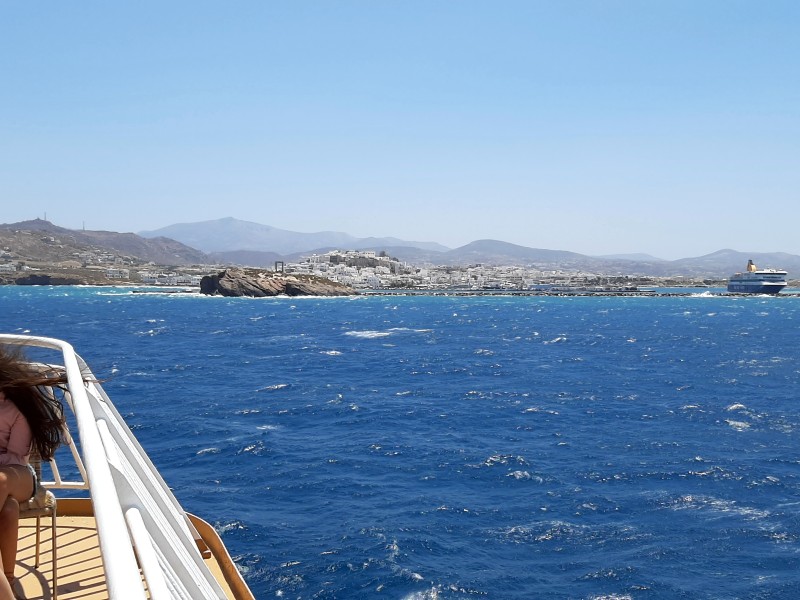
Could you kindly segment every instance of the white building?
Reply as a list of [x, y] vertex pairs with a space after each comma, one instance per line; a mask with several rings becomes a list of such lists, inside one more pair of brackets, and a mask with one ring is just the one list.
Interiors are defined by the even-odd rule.
[[129, 279], [130, 273], [129, 269], [109, 268], [105, 272], [106, 277], [110, 279]]

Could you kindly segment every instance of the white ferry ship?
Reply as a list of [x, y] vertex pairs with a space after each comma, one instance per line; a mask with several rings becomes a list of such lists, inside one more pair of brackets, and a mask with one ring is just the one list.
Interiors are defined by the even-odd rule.
[[758, 294], [777, 294], [787, 285], [786, 278], [787, 272], [782, 270], [768, 269], [758, 269], [751, 259], [749, 260], [745, 272], [732, 275], [729, 280], [727, 287], [728, 292]]

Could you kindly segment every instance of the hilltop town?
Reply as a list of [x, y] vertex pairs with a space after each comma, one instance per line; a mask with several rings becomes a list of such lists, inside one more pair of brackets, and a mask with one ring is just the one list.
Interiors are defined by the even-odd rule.
[[[231, 267], [243, 268], [254, 274], [270, 272], [287, 276], [324, 279], [359, 290], [475, 290], [520, 291], [575, 290], [630, 290], [655, 287], [724, 287], [729, 274], [741, 269], [751, 256], [727, 249], [701, 257], [658, 263], [623, 260], [605, 261], [561, 251], [538, 250], [489, 241], [477, 242], [464, 247], [458, 262], [439, 264], [429, 256], [409, 254], [407, 247], [376, 249], [323, 249], [290, 255], [262, 252], [206, 253], [171, 238], [160, 236], [146, 238], [132, 233], [64, 229], [41, 218], [13, 224], [0, 224], [0, 285], [96, 285], [177, 286], [198, 289], [203, 278]], [[765, 259], [800, 268], [800, 257], [786, 254], [761, 255]], [[231, 220], [223, 220], [214, 224], [224, 228]], [[796, 287], [800, 282], [790, 280], [788, 285]]]
[[[312, 254], [295, 262], [276, 261], [270, 270], [290, 275], [305, 275], [323, 278], [361, 290], [531, 290], [553, 288], [633, 288], [649, 286], [721, 285], [720, 280], [676, 277], [661, 278], [612, 275], [576, 270], [541, 269], [534, 266], [510, 266], [479, 264], [460, 266], [415, 265], [392, 257], [387, 252], [344, 250], [333, 250], [325, 253]], [[122, 285], [199, 287], [203, 277], [231, 265], [219, 264], [163, 264], [97, 244], [76, 241], [75, 236], [35, 230], [0, 230], [0, 284], [33, 285]]]

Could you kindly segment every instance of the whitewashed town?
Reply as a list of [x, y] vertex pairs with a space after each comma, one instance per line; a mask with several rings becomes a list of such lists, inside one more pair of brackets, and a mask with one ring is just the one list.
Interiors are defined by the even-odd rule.
[[[395, 259], [383, 252], [343, 250], [335, 250], [322, 254], [313, 254], [296, 263], [276, 262], [271, 269], [287, 275], [313, 275], [346, 285], [358, 290], [387, 290], [398, 289], [443, 290], [451, 289], [470, 290], [550, 290], [583, 288], [588, 289], [621, 289], [653, 284], [653, 278], [638, 278], [630, 276], [611, 276], [597, 273], [538, 269], [534, 266], [499, 266], [479, 264], [456, 266], [415, 265]], [[105, 256], [81, 257], [83, 264], [93, 263], [94, 268], [108, 279], [122, 284], [197, 287], [204, 276], [226, 267], [221, 265], [201, 265], [166, 271], [152, 264], [141, 267], [120, 264], [119, 258], [109, 254]], [[673, 285], [713, 285], [716, 281], [674, 277], [667, 282]], [[31, 272], [32, 267], [8, 262], [0, 265], [0, 273]]]

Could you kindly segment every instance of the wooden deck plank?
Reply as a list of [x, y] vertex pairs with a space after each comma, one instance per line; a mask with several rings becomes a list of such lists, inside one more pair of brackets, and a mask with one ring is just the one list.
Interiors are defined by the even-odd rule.
[[[107, 599], [108, 595], [94, 520], [92, 517], [76, 517], [65, 516], [57, 518], [57, 533], [58, 599], [63, 600], [92, 600]], [[52, 552], [50, 519], [45, 516], [42, 520], [40, 547], [41, 551], [39, 568], [35, 568], [35, 520], [21, 520], [16, 571], [18, 591], [20, 586], [26, 599], [52, 600]]]
[[[59, 500], [59, 508], [63, 505], [69, 514], [59, 514], [57, 521], [57, 596], [58, 600], [108, 600], [108, 593], [94, 517], [89, 514], [91, 506], [88, 500]], [[51, 522], [49, 517], [41, 517], [40, 566], [35, 568], [35, 547], [36, 519], [27, 519], [20, 521], [18, 554], [15, 571], [16, 578], [15, 591], [20, 597], [29, 600], [53, 600], [52, 587], [52, 565]], [[207, 524], [192, 517], [212, 551], [206, 563], [230, 599], [252, 600], [253, 596], [242, 581], [218, 537]]]

